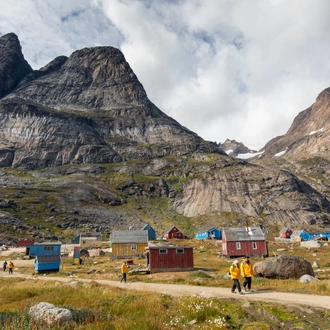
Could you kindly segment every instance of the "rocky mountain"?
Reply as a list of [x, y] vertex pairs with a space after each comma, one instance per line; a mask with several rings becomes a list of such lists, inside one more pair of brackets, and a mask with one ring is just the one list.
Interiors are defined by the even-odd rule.
[[257, 152], [256, 150], [252, 150], [245, 146], [242, 142], [238, 142], [234, 140], [226, 139], [227, 140], [223, 143], [219, 143], [219, 146], [229, 155], [233, 157], [236, 157], [240, 155], [243, 155], [247, 157], [251, 154], [251, 158], [255, 152], [256, 154]]
[[268, 158], [277, 157], [283, 155], [319, 155], [328, 155], [330, 150], [329, 140], [330, 136], [330, 88], [327, 88], [319, 94], [314, 104], [310, 107], [297, 115], [288, 131], [285, 135], [277, 137], [268, 142], [261, 150], [262, 154], [259, 158]]
[[148, 99], [146, 92], [120, 51], [112, 47], [97, 47], [78, 50], [69, 57], [59, 56], [39, 70], [31, 70], [23, 57], [18, 39], [13, 33], [1, 37], [0, 84], [2, 92], [0, 103], [0, 219], [1, 230], [0, 239], [14, 241], [23, 236], [30, 236], [36, 240], [55, 239], [67, 240], [81, 230], [87, 228], [107, 233], [114, 229], [125, 229], [132, 225], [137, 227], [149, 222], [160, 234], [171, 225], [175, 224], [192, 236], [203, 227], [245, 224], [247, 220], [252, 224], [263, 224], [278, 230], [281, 226], [299, 227], [303, 226], [320, 227], [330, 224], [330, 203], [326, 195], [288, 171], [266, 165], [257, 165], [228, 156], [217, 143], [206, 141], [165, 114]]

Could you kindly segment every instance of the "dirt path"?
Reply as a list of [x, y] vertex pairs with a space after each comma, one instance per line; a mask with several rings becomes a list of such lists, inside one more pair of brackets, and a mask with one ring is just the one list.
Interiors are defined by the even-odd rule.
[[231, 293], [230, 288], [210, 287], [193, 286], [174, 284], [161, 284], [137, 282], [129, 282], [125, 284], [117, 281], [85, 279], [66, 277], [61, 278], [61, 277], [56, 278], [48, 276], [38, 276], [26, 275], [16, 272], [12, 275], [9, 275], [8, 272], [4, 272], [0, 271], [0, 277], [7, 277], [12, 276], [25, 278], [32, 281], [43, 281], [66, 282], [74, 280], [84, 282], [96, 282], [103, 285], [107, 285], [123, 289], [130, 290], [154, 292], [176, 296], [200, 296], [206, 298], [213, 298], [211, 297], [233, 299], [244, 301], [254, 300], [264, 301], [288, 305], [301, 305], [330, 309], [330, 296], [310, 295], [305, 294], [285, 293], [257, 290], [250, 293], [245, 293], [242, 295]]

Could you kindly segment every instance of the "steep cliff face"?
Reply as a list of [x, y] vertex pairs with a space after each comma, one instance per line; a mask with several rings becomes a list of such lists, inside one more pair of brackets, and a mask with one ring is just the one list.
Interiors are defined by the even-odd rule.
[[314, 104], [310, 107], [297, 115], [288, 131], [285, 135], [277, 137], [268, 142], [260, 151], [264, 151], [259, 158], [269, 158], [281, 155], [294, 155], [301, 154], [314, 156], [317, 155], [328, 155], [330, 148], [329, 142], [330, 134], [330, 88], [327, 88], [319, 94]]
[[[28, 70], [16, 79], [16, 83], [7, 88], [7, 94], [0, 102], [0, 166], [11, 166], [27, 169], [32, 169], [66, 164], [116, 162], [129, 159], [157, 157], [167, 155], [177, 155], [188, 154], [197, 150], [220, 153], [224, 153], [215, 143], [205, 142], [196, 134], [183, 127], [173, 119], [167, 116], [148, 100], [146, 93], [121, 52], [113, 47], [97, 47], [83, 49], [75, 52], [68, 58], [60, 56], [43, 68], [37, 71]], [[19, 59], [11, 57], [12, 51], [4, 52], [5, 62], [9, 62], [9, 58], [17, 66], [23, 58], [21, 52]], [[5, 66], [3, 70], [5, 76], [11, 76], [12, 72]], [[5, 43], [10, 49], [12, 45]], [[14, 50], [18, 51], [17, 43]]]

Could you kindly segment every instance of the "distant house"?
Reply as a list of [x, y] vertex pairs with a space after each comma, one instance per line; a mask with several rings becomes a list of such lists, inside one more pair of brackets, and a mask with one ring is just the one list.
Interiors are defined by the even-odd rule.
[[112, 259], [123, 258], [143, 257], [144, 252], [145, 254], [145, 249], [148, 245], [148, 230], [119, 230], [117, 231], [113, 231], [111, 235], [111, 240], [110, 238], [112, 249]]
[[149, 242], [151, 240], [156, 240], [156, 231], [154, 230], [150, 224], [148, 224], [144, 225], [141, 229], [142, 230], [147, 230], [148, 234], [148, 238]]
[[279, 237], [282, 238], [290, 238], [292, 234], [293, 231], [290, 228], [286, 227], [284, 228], [282, 228], [279, 233]]
[[196, 238], [199, 239], [222, 239], [222, 231], [214, 227], [212, 228], [211, 228], [204, 230], [201, 231], [196, 234]]
[[231, 257], [238, 257], [246, 255], [257, 257], [264, 257], [268, 256], [268, 252], [267, 243], [264, 235], [260, 227], [244, 227], [238, 228], [224, 227], [222, 231], [222, 252], [224, 256]]
[[158, 244], [149, 243], [146, 249], [147, 253], [147, 267], [150, 271], [150, 273], [156, 272], [177, 271], [186, 271], [193, 270], [194, 266], [193, 251], [193, 246], [176, 246], [168, 244], [167, 245], [162, 242]]
[[103, 236], [101, 232], [84, 232], [84, 231], [71, 240], [71, 244], [79, 244], [79, 246], [83, 249], [97, 248], [101, 248], [102, 246], [102, 238]]
[[274, 235], [269, 229], [262, 226], [261, 227], [262, 231], [265, 237], [266, 241], [275, 241], [275, 237]]
[[22, 238], [24, 239], [20, 239], [17, 243], [16, 246], [19, 247], [25, 247], [30, 246], [34, 244], [34, 241], [29, 238]]
[[61, 242], [46, 242], [44, 243], [36, 243], [26, 248], [26, 254], [30, 256], [35, 258], [35, 271], [57, 271], [60, 269], [61, 255]]
[[176, 226], [171, 226], [168, 230], [164, 232], [163, 237], [163, 239], [167, 240], [168, 239], [182, 239], [189, 238], [183, 234]]
[[304, 230], [296, 230], [292, 232], [290, 240], [294, 242], [305, 241], [307, 241], [311, 239], [312, 237], [313, 236], [306, 231]]

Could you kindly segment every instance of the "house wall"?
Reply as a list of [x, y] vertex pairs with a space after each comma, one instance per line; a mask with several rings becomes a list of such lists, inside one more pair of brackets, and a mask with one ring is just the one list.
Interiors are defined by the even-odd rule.
[[[137, 256], [143, 256], [143, 255], [148, 244], [147, 242], [142, 242], [144, 243], [112, 243], [112, 258], [131, 258]], [[136, 250], [132, 250], [132, 245], [136, 245]]]
[[61, 251], [61, 245], [54, 245], [48, 244], [50, 245], [33, 245], [29, 247], [28, 246], [29, 251], [29, 255], [33, 257], [41, 255], [60, 255]]
[[[223, 241], [223, 255], [230, 257], [238, 257], [246, 255], [253, 256], [268, 256], [267, 245], [266, 241], [264, 240], [259, 240], [254, 241], [240, 241], [242, 242], [235, 241], [231, 241], [229, 242]], [[240, 249], [237, 249], [237, 243], [240, 243]], [[253, 243], [256, 243], [256, 249], [253, 248]]]
[[[180, 248], [172, 247], [174, 248], [165, 247], [161, 247], [156, 249], [149, 249], [149, 266], [151, 272], [170, 271], [189, 270], [193, 269], [194, 265], [193, 254], [193, 248], [184, 248], [178, 247]], [[161, 254], [159, 250], [165, 250], [168, 252], [165, 254]], [[183, 250], [184, 253], [177, 253], [177, 249]]]
[[58, 271], [60, 268], [60, 264], [59, 262], [55, 262], [41, 263], [36, 262], [35, 265], [35, 270], [37, 271], [56, 270]]
[[95, 248], [100, 248], [102, 245], [102, 241], [100, 240], [93, 239], [89, 239], [85, 237], [81, 237], [80, 240], [79, 245], [82, 249], [86, 249], [94, 247]]

